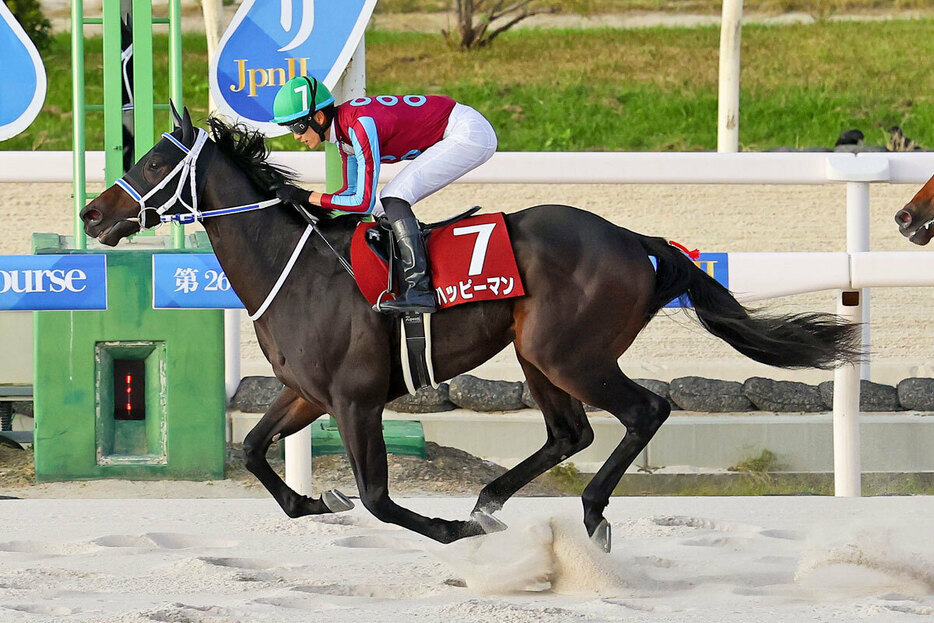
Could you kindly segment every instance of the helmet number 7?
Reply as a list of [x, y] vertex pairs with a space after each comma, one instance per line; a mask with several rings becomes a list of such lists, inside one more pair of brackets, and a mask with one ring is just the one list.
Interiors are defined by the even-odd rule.
[[309, 88], [307, 83], [303, 83], [294, 89], [294, 93], [300, 93], [302, 98], [302, 109], [306, 110], [310, 109], [309, 102]]

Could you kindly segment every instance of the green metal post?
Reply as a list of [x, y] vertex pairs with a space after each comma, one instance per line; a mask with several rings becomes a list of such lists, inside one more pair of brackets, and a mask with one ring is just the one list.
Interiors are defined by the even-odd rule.
[[[137, 159], [149, 151], [155, 143], [154, 138], [154, 110], [152, 24], [152, 0], [132, 0], [133, 76], [134, 126], [134, 154]], [[154, 230], [146, 230], [137, 235], [148, 236], [154, 235]]]
[[154, 144], [154, 127], [153, 58], [152, 35], [152, 0], [133, 0], [133, 39], [134, 51], [133, 58], [134, 80], [134, 128], [135, 152], [138, 157], [148, 152]]
[[[110, 186], [124, 174], [123, 165], [123, 130], [122, 91], [123, 79], [121, 54], [122, 52], [120, 10], [120, 0], [104, 0], [102, 7], [103, 15], [103, 79], [105, 178], [106, 186]], [[76, 110], [75, 115], [84, 118], [85, 112], [83, 107], [80, 111]]]
[[72, 22], [72, 40], [73, 110], [73, 156], [74, 236], [75, 244], [78, 249], [86, 249], [86, 237], [81, 224], [80, 213], [86, 203], [85, 137], [84, 62], [83, 13], [83, 0], [72, 0], [71, 18]]
[[[180, 0], [170, 0], [169, 5], [169, 74], [170, 98], [180, 110], [183, 106], [182, 59], [181, 24], [181, 15]], [[178, 223], [172, 223], [172, 240], [174, 248], [184, 248], [184, 226]]]

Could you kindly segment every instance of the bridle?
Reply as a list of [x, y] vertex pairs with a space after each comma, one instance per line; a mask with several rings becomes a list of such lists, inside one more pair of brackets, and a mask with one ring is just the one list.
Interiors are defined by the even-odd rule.
[[[162, 133], [162, 137], [168, 140], [185, 154], [172, 171], [144, 195], [134, 188], [125, 175], [114, 182], [138, 203], [140, 209], [138, 217], [123, 220], [139, 223], [141, 230], [152, 229], [165, 222], [175, 222], [186, 224], [202, 221], [206, 218], [262, 209], [281, 203], [279, 199], [275, 198], [254, 203], [204, 212], [198, 211], [197, 172], [197, 162], [202, 149], [208, 138], [208, 132], [196, 127], [197, 133], [194, 145], [190, 149], [169, 133]], [[147, 201], [167, 186], [178, 175], [178, 182], [174, 192], [163, 204], [157, 207], [147, 205]], [[151, 226], [146, 225], [145, 213], [151, 210], [160, 218]], [[191, 203], [186, 202], [182, 195], [186, 185], [186, 180], [189, 184]], [[187, 209], [187, 213], [165, 214], [177, 205]]]
[[[138, 223], [141, 230], [152, 229], [166, 222], [175, 222], [186, 224], [202, 221], [207, 218], [258, 210], [282, 203], [281, 199], [275, 198], [258, 202], [203, 212], [198, 210], [197, 161], [208, 138], [208, 133], [200, 128], [196, 128], [197, 134], [194, 143], [190, 149], [168, 132], [161, 135], [182, 151], [184, 156], [168, 175], [143, 195], [134, 188], [124, 175], [114, 183], [124, 190], [140, 207], [139, 216], [122, 220]], [[317, 226], [318, 218], [297, 206], [296, 207], [308, 224], [286, 265], [262, 304], [249, 318], [252, 322], [261, 317], [277, 295], [296, 262], [312, 231], [318, 234], [338, 259], [342, 266], [353, 278], [354, 274], [351, 266], [330, 243]], [[169, 198], [158, 207], [147, 205], [147, 201], [167, 186], [177, 175], [178, 181], [175, 190]], [[145, 215], [146, 211], [153, 211], [159, 219], [151, 226], [146, 225]], [[181, 205], [188, 213], [166, 214], [177, 205]], [[186, 202], [182, 195], [188, 181], [191, 203]]]

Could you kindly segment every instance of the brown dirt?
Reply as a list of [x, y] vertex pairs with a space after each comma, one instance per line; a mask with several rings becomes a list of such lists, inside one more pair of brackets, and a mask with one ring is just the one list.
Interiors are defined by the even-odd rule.
[[[477, 495], [484, 485], [506, 472], [505, 468], [492, 462], [481, 459], [459, 449], [442, 446], [432, 442], [426, 442], [426, 459], [415, 457], [389, 454], [388, 459], [391, 492], [412, 496], [439, 494], [462, 496]], [[330, 455], [313, 458], [312, 471], [315, 490], [320, 491], [336, 488], [349, 495], [356, 495], [356, 485], [349, 462], [345, 455]], [[235, 481], [258, 485], [255, 477], [244, 468], [241, 456], [242, 447], [235, 443], [231, 450], [228, 465], [228, 478]], [[551, 496], [564, 494], [547, 473], [521, 490], [519, 495], [536, 496]], [[284, 462], [279, 456], [279, 449], [273, 445], [266, 457], [280, 476], [284, 476]]]
[[[405, 496], [449, 495], [456, 496], [473, 496], [478, 494], [482, 487], [506, 471], [504, 467], [476, 457], [460, 450], [426, 442], [427, 459], [407, 456], [389, 455], [390, 492]], [[49, 486], [36, 484], [32, 449], [19, 449], [0, 443], [0, 490], [14, 496], [31, 497], [30, 490]], [[337, 488], [348, 495], [357, 496], [357, 490], [348, 460], [344, 455], [314, 457], [312, 470], [315, 491]], [[234, 444], [229, 451], [225, 483], [244, 494], [262, 495], [262, 485], [243, 466], [241, 444]], [[549, 473], [520, 490], [519, 496], [552, 496], [565, 494], [557, 480]], [[278, 446], [273, 446], [267, 456], [272, 467], [284, 477], [284, 465]], [[76, 495], [81, 495], [84, 483], [76, 483]], [[207, 482], [206, 486], [217, 489], [215, 483]]]
[[0, 488], [12, 488], [27, 487], [35, 482], [35, 473], [33, 461], [33, 453], [31, 449], [25, 450], [11, 446], [0, 440]]

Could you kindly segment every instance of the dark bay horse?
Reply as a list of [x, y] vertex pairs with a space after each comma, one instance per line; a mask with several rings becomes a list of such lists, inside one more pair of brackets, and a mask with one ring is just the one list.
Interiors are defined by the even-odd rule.
[[934, 223], [934, 177], [932, 177], [901, 210], [896, 213], [895, 220], [899, 226], [900, 232], [912, 242], [922, 246], [928, 244], [934, 234], [932, 227]]
[[[505, 216], [526, 293], [525, 297], [461, 305], [437, 312], [432, 319], [434, 372], [439, 381], [467, 371], [492, 357], [511, 342], [545, 422], [548, 437], [542, 448], [482, 489], [470, 519], [456, 521], [422, 516], [396, 504], [389, 496], [386, 450], [380, 425], [384, 403], [406, 393], [398, 346], [400, 338], [398, 321], [373, 311], [324, 240], [313, 235], [298, 257], [295, 268], [254, 326], [260, 345], [285, 388], [244, 442], [245, 463], [291, 518], [345, 509], [326, 498], [303, 497], [290, 489], [269, 466], [264, 455], [272, 442], [296, 432], [327, 412], [336, 419], [365, 507], [382, 521], [394, 523], [444, 543], [499, 528], [492, 514], [525, 484], [592, 443], [594, 434], [582, 407], [582, 401], [613, 414], [626, 428], [626, 434], [582, 494], [585, 528], [595, 541], [609, 552], [610, 529], [602, 513], [622, 475], [670, 414], [669, 402], [626, 378], [616, 361], [656, 313], [673, 298], [689, 297], [700, 324], [743, 354], [759, 362], [786, 368], [830, 368], [859, 358], [856, 328], [827, 313], [771, 316], [750, 312], [680, 251], [662, 239], [644, 236], [617, 226], [593, 214], [567, 206], [541, 205]], [[117, 183], [87, 205], [81, 213], [86, 233], [109, 246], [171, 214], [226, 215], [203, 220], [213, 248], [235, 292], [252, 316], [260, 309], [307, 226], [295, 208], [275, 204], [267, 209], [226, 214], [231, 206], [257, 205], [275, 195], [271, 188], [291, 178], [288, 173], [265, 161], [268, 154], [262, 136], [209, 118], [210, 134], [192, 126], [187, 109], [172, 133], [166, 135]], [[317, 226], [338, 252], [346, 257], [356, 221], [351, 217], [322, 220]]]

